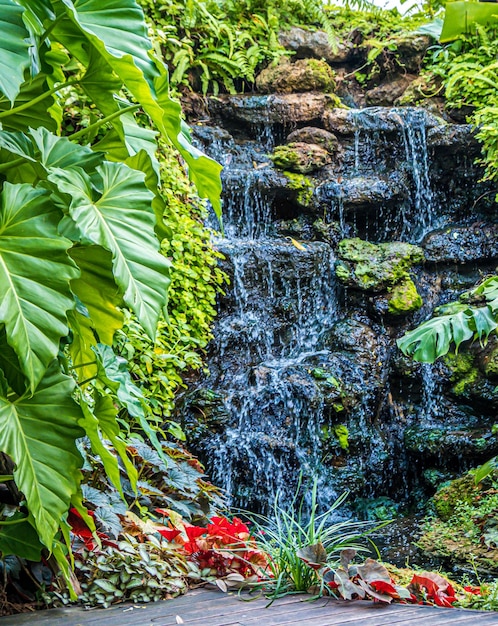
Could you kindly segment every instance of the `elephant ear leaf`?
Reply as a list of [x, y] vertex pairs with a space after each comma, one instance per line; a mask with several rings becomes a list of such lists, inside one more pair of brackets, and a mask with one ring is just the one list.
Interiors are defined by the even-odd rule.
[[77, 491], [81, 478], [82, 459], [75, 442], [84, 432], [77, 424], [82, 418], [81, 409], [72, 398], [74, 383], [72, 379], [61, 374], [58, 364], [54, 361], [32, 396], [23, 396], [14, 400], [0, 396], [0, 449], [11, 457], [15, 464], [14, 477], [17, 486], [24, 495], [31, 518], [42, 543], [50, 550], [62, 518], [68, 509], [71, 498]]
[[81, 231], [83, 243], [98, 245], [112, 253], [115, 280], [123, 295], [124, 301], [137, 316], [149, 336], [153, 338], [160, 313], [166, 301], [170, 262], [159, 253], [159, 243], [154, 233], [155, 216], [151, 207], [152, 194], [145, 186], [143, 173], [135, 171], [120, 163], [106, 162], [96, 170], [101, 176], [100, 195], [95, 193], [91, 179], [81, 170], [54, 170], [49, 176], [49, 180], [71, 199], [68, 208], [71, 217]]
[[29, 43], [27, 41], [29, 34], [24, 24], [22, 17], [24, 9], [12, 0], [0, 0], [0, 30], [2, 34], [0, 42], [0, 66], [3, 70], [0, 74], [0, 90], [10, 102], [14, 103], [24, 79], [24, 72], [30, 65]]
[[60, 215], [54, 208], [47, 191], [34, 188], [27, 184], [15, 185], [5, 183], [2, 196], [2, 211], [0, 217], [0, 323], [5, 325], [9, 344], [17, 355], [23, 373], [28, 380], [31, 391], [35, 389], [58, 352], [60, 339], [68, 335], [68, 325], [66, 312], [74, 307], [74, 299], [70, 290], [70, 280], [78, 277], [78, 269], [67, 254], [70, 242], [57, 234], [57, 227]]

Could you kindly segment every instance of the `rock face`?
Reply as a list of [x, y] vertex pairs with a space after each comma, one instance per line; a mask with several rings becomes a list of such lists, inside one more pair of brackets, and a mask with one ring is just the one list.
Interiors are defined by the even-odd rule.
[[329, 42], [328, 35], [323, 31], [310, 31], [295, 27], [287, 31], [281, 32], [279, 36], [280, 43], [286, 48], [294, 52], [297, 58], [308, 58], [323, 59], [331, 64], [337, 64], [346, 63], [351, 55], [352, 51], [352, 44], [349, 42], [337, 42], [333, 48]]
[[[390, 498], [399, 502], [418, 501], [435, 488], [431, 476], [449, 477], [498, 453], [498, 436], [490, 434], [498, 403], [498, 349], [496, 341], [470, 347], [431, 366], [414, 363], [399, 352], [395, 339], [431, 315], [437, 306], [454, 300], [487, 273], [496, 271], [498, 250], [498, 218], [494, 187], [482, 179], [482, 169], [474, 163], [480, 148], [469, 125], [421, 108], [393, 106], [356, 107], [358, 91], [347, 92], [347, 79], [341, 80], [342, 103], [335, 94], [303, 91], [303, 85], [291, 87], [284, 72], [272, 76], [260, 77], [260, 89], [297, 89], [300, 93], [221, 96], [208, 101], [210, 120], [192, 124], [199, 144], [223, 165], [225, 240], [219, 241], [231, 283], [220, 303], [215, 338], [209, 349], [209, 375], [191, 387], [180, 410], [191, 444], [206, 464], [209, 475], [228, 491], [233, 505], [268, 511], [277, 492], [290, 499], [301, 471], [306, 478], [317, 477], [324, 506], [346, 488], [357, 498]], [[323, 59], [343, 78], [355, 54], [351, 47], [332, 52], [321, 35], [292, 30], [285, 34], [286, 45], [299, 57], [291, 66], [310, 67], [299, 60]], [[389, 105], [410, 77], [382, 69], [381, 80], [362, 89], [362, 99]], [[404, 51], [408, 75], [416, 71], [428, 42], [425, 36], [397, 42]], [[390, 94], [381, 91], [390, 83]]]
[[333, 92], [335, 88], [335, 80], [334, 73], [328, 64], [324, 61], [316, 59], [300, 59], [294, 62], [290, 62], [285, 56], [277, 65], [266, 68], [256, 77], [256, 88], [261, 93], [290, 93], [314, 91]]

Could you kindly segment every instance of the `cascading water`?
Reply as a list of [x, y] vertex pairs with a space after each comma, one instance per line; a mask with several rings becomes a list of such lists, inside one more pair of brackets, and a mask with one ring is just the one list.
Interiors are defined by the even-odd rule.
[[[291, 202], [286, 177], [272, 166], [268, 154], [275, 140], [270, 125], [256, 127], [252, 122], [243, 133], [203, 127], [196, 132], [206, 151], [223, 164], [225, 238], [216, 243], [226, 257], [226, 268], [232, 284], [222, 300], [209, 360], [210, 374], [187, 399], [201, 436], [196, 445], [212, 480], [226, 490], [231, 505], [267, 512], [278, 492], [284, 501], [292, 496], [299, 474], [319, 479], [321, 500], [324, 505], [345, 488], [365, 497], [378, 493], [406, 496], [409, 492], [405, 471], [409, 461], [403, 448], [403, 434], [411, 415], [429, 425], [440, 417], [438, 407], [442, 384], [427, 366], [402, 389], [391, 364], [397, 320], [386, 332], [381, 308], [374, 309], [370, 299], [339, 287], [334, 273], [334, 243], [327, 240], [297, 243], [292, 237], [283, 238], [275, 224], [283, 217], [292, 227], [298, 212]], [[377, 242], [391, 238], [417, 242], [439, 224], [431, 170], [432, 166], [427, 129], [435, 126], [434, 118], [422, 110], [370, 108], [348, 112], [340, 163], [318, 174], [313, 199], [318, 208], [320, 233], [336, 221], [339, 238], [358, 235]], [[308, 224], [317, 218], [301, 207]], [[412, 395], [419, 407], [411, 408]], [[237, 96], [238, 111], [243, 100]]]

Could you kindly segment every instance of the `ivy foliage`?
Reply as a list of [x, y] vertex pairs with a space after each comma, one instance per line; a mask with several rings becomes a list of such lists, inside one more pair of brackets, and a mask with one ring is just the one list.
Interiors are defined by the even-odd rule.
[[[148, 419], [145, 397], [131, 377], [125, 360], [111, 349], [114, 333], [123, 325], [123, 308], [132, 311], [145, 334], [152, 339], [166, 302], [172, 263], [160, 251], [160, 241], [166, 237], [173, 241], [172, 229], [162, 221], [166, 203], [159, 193], [155, 133], [139, 124], [138, 108], [167, 142], [179, 151], [201, 196], [208, 197], [219, 214], [220, 167], [190, 144], [178, 103], [170, 98], [167, 68], [152, 51], [142, 11], [134, 0], [112, 0], [104, 6], [96, 0], [53, 2], [1, 0], [0, 15], [3, 35], [0, 44], [0, 176], [0, 442], [2, 479], [17, 505], [3, 510], [0, 526], [0, 553], [32, 558], [44, 548], [53, 553], [68, 576], [66, 549], [61, 540], [69, 538], [66, 516], [72, 503], [92, 530], [96, 527], [82, 505], [80, 468], [84, 462], [76, 443], [85, 434], [118, 493], [123, 494], [122, 467], [127, 471], [132, 490], [137, 488], [137, 472], [124, 441], [122, 412], [149, 438], [167, 467], [167, 460], [153, 424]], [[87, 98], [90, 123], [64, 137], [66, 100], [75, 88]]]
[[[211, 338], [211, 325], [216, 312], [216, 297], [227, 279], [217, 264], [222, 255], [213, 248], [210, 241], [211, 231], [202, 224], [207, 210], [196, 194], [179, 164], [175, 152], [169, 146], [161, 145], [160, 161], [162, 193], [165, 203], [163, 225], [172, 235], [162, 240], [162, 252], [171, 262], [170, 277], [171, 281], [168, 292], [167, 318], [159, 321], [155, 342], [151, 341], [134, 315], [126, 314], [123, 328], [116, 334], [116, 351], [129, 361], [131, 373], [135, 382], [141, 389], [157, 425], [162, 425], [173, 412], [175, 395], [184, 386], [183, 375], [203, 368], [202, 352]], [[169, 421], [168, 432], [181, 439], [185, 438], [176, 422]]]

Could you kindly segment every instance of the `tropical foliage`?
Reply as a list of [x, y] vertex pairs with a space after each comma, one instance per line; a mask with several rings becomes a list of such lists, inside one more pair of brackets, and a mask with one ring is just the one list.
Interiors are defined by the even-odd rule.
[[[43, 547], [54, 554], [64, 569], [67, 563], [61, 537], [68, 538], [67, 512], [72, 503], [92, 530], [94, 522], [82, 506], [81, 481], [82, 457], [76, 443], [85, 434], [118, 493], [124, 493], [120, 463], [126, 470], [133, 490], [138, 476], [124, 441], [118, 409], [125, 406], [128, 416], [149, 436], [166, 465], [167, 461], [154, 429], [149, 424], [143, 396], [130, 377], [125, 360], [112, 351], [113, 334], [123, 325], [123, 306], [133, 312], [146, 334], [153, 338], [167, 298], [171, 263], [159, 250], [161, 240], [172, 235], [163, 220], [164, 202], [158, 191], [158, 164], [155, 156], [157, 131], [180, 152], [201, 196], [208, 197], [219, 215], [219, 166], [191, 146], [179, 106], [169, 95], [167, 67], [151, 51], [142, 12], [133, 0], [114, 0], [111, 5], [90, 1], [39, 2], [2, 0], [0, 10], [2, 28], [0, 86], [0, 141], [2, 181], [0, 231], [1, 348], [0, 355], [0, 448], [2, 455], [2, 477], [16, 506], [4, 508], [0, 539], [0, 552], [37, 560]], [[66, 97], [71, 102], [76, 91], [88, 102], [89, 122], [68, 136], [59, 135], [68, 126], [65, 116]], [[138, 124], [137, 111], [154, 125], [155, 132]]]
[[327, 31], [332, 42], [337, 39], [321, 0], [270, 0], [266, 2], [259, 0], [203, 0], [182, 2], [177, 0], [164, 0], [159, 3], [149, 0], [140, 0], [151, 23], [154, 38], [161, 47], [165, 58], [172, 71], [171, 78], [172, 86], [180, 88], [192, 88], [205, 94], [209, 91], [217, 95], [220, 90], [234, 93], [253, 83], [256, 71], [268, 63], [276, 60], [286, 53], [278, 38], [280, 30], [294, 25], [319, 26]]

